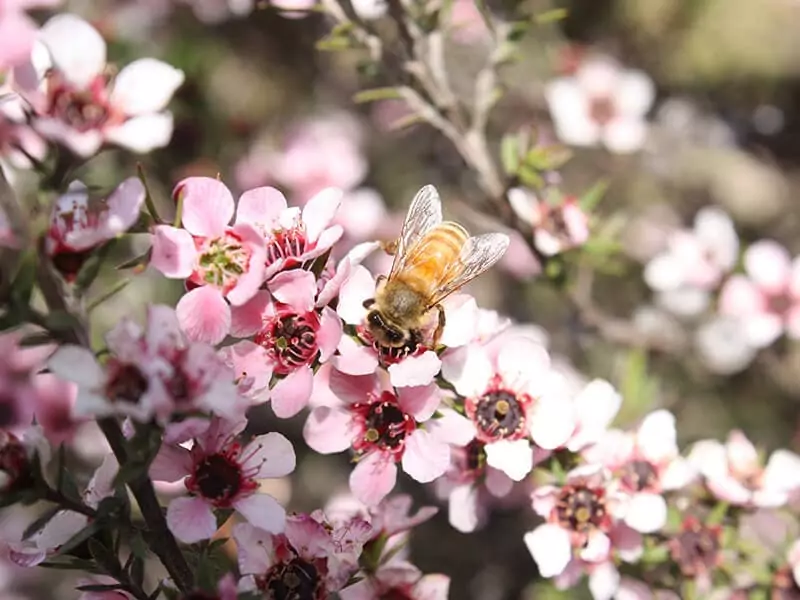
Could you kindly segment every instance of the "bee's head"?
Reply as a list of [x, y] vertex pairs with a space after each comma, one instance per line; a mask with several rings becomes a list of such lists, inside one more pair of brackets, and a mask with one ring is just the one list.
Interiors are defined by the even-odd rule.
[[379, 345], [389, 347], [396, 348], [403, 347], [407, 342], [409, 338], [409, 333], [396, 326], [387, 320], [378, 309], [371, 309], [367, 315], [367, 327], [371, 335]]

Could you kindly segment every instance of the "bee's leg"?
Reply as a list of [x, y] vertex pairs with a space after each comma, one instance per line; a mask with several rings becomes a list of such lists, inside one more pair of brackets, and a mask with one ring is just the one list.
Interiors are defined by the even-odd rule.
[[396, 238], [395, 240], [385, 241], [380, 241], [379, 244], [382, 250], [388, 254], [388, 255], [392, 256], [396, 253], [398, 245], [398, 241]]
[[439, 342], [439, 340], [443, 332], [445, 326], [446, 320], [445, 310], [441, 304], [434, 305], [438, 312], [438, 319], [436, 328], [433, 335], [433, 349], [435, 350]]

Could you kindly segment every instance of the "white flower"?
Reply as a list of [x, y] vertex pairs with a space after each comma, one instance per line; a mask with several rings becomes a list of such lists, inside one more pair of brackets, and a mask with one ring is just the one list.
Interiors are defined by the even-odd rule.
[[566, 143], [578, 146], [595, 146], [602, 143], [608, 150], [617, 153], [629, 153], [637, 150], [643, 145], [647, 132], [645, 117], [653, 102], [655, 93], [653, 82], [643, 71], [625, 69], [608, 57], [592, 57], [583, 62], [573, 76], [557, 78], [546, 86], [545, 95], [551, 111], [558, 136]]

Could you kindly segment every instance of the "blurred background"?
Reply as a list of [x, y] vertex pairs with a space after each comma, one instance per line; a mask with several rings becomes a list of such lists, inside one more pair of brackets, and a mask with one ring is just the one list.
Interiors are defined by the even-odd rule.
[[[555, 77], [569, 71], [569, 61], [585, 52], [610, 55], [626, 68], [641, 69], [653, 80], [657, 96], [646, 115], [647, 135], [640, 151], [622, 155], [600, 148], [580, 148], [560, 171], [560, 189], [579, 197], [602, 178], [610, 185], [591, 216], [593, 233], [609, 242], [602, 253], [584, 250], [594, 278], [593, 304], [624, 327], [626, 343], [611, 339], [563, 300], [561, 288], [547, 277], [520, 239], [502, 264], [470, 287], [481, 305], [540, 327], [557, 362], [578, 381], [601, 376], [616, 384], [626, 399], [618, 423], [629, 424], [657, 405], [676, 411], [681, 444], [743, 428], [763, 448], [788, 447], [800, 452], [800, 348], [783, 340], [757, 353], [740, 369], [719, 369], [698, 350], [695, 336], [705, 317], [681, 318], [660, 307], [643, 279], [643, 266], [662, 249], [669, 231], [690, 226], [699, 208], [715, 204], [732, 216], [743, 246], [762, 237], [777, 240], [794, 253], [800, 252], [800, 6], [796, 0], [590, 0], [558, 1], [489, 2], [498, 17], [566, 9], [565, 18], [534, 26], [522, 42], [518, 60], [502, 72], [508, 91], [491, 115], [490, 140], [495, 148], [503, 133], [528, 126], [555, 140], [544, 86]], [[140, 158], [112, 149], [93, 159], [79, 176], [88, 184], [111, 187], [142, 165], [161, 210], [168, 215], [173, 184], [188, 175], [219, 175], [235, 194], [259, 185], [273, 185], [284, 191], [291, 204], [301, 205], [325, 185], [341, 186], [348, 193], [337, 218], [347, 233], [339, 252], [358, 241], [395, 237], [412, 194], [426, 182], [439, 186], [447, 213], [477, 231], [497, 229], [498, 223], [468, 207], [482, 198], [473, 175], [444, 137], [425, 124], [392, 127], [407, 111], [395, 100], [355, 105], [352, 95], [385, 79], [360, 69], [353, 52], [319, 52], [315, 44], [331, 30], [330, 20], [319, 11], [293, 12], [300, 4], [242, 6], [222, 0], [69, 0], [61, 8], [87, 17], [109, 41], [109, 58], [121, 65], [141, 56], [156, 56], [184, 70], [187, 78], [172, 104], [176, 128], [170, 145]], [[559, 594], [537, 579], [536, 568], [521, 540], [534, 522], [524, 491], [493, 509], [486, 526], [472, 534], [461, 534], [448, 525], [446, 508], [412, 538], [412, 557], [423, 570], [452, 576], [451, 599], [582, 598], [576, 590]], [[295, 511], [321, 507], [332, 494], [347, 490], [347, 456], [319, 456], [307, 450], [300, 433], [306, 415], [280, 422], [263, 406], [253, 421], [253, 431], [278, 430], [293, 439], [299, 456], [297, 472], [272, 491]], [[473, 0], [454, 0], [454, 18], [460, 21], [447, 40], [447, 68], [458, 94], [465, 93], [485, 59], [489, 41]], [[148, 270], [94, 313], [97, 339], [123, 315], [143, 318], [145, 302], [175, 302], [183, 292], [181, 284]], [[77, 598], [59, 572], [0, 571], [10, 582], [0, 598]], [[88, 429], [76, 445], [76, 462], [95, 465], [104, 450], [101, 438]], [[401, 477], [398, 491], [412, 493], [419, 503], [439, 503], [433, 491]], [[146, 240], [133, 239], [128, 247], [117, 247], [120, 262], [147, 249]], [[96, 283], [98, 295], [114, 273]], [[656, 347], [638, 341], [658, 338]]]

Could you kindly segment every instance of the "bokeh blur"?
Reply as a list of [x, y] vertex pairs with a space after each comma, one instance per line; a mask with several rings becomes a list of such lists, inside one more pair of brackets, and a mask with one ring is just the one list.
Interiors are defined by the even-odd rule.
[[[671, 231], [690, 228], [702, 207], [717, 206], [731, 216], [742, 248], [759, 239], [774, 239], [795, 255], [800, 249], [800, 4], [797, 0], [530, 0], [488, 2], [500, 19], [524, 11], [554, 16], [533, 26], [519, 46], [518, 59], [501, 71], [506, 93], [492, 113], [488, 134], [495, 154], [503, 134], [529, 128], [543, 140], [558, 140], [560, 131], [554, 124], [559, 108], [548, 105], [548, 84], [575, 71], [574, 63], [594, 54], [612, 58], [623, 68], [642, 70], [653, 83], [655, 95], [644, 117], [645, 135], [635, 152], [614, 152], [614, 144], [572, 147], [573, 157], [558, 173], [558, 188], [579, 197], [601, 180], [609, 185], [590, 217], [593, 240], [567, 265], [580, 272], [581, 303], [564, 302], [565, 291], [518, 238], [501, 265], [469, 287], [482, 305], [541, 328], [551, 350], [576, 381], [599, 376], [611, 380], [625, 397], [618, 423], [630, 424], [656, 406], [676, 413], [681, 445], [741, 428], [762, 448], [788, 447], [800, 452], [800, 346], [783, 340], [726, 361], [717, 356], [739, 343], [738, 332], [709, 328], [714, 304], [699, 311], [675, 310], [645, 282], [646, 266], [663, 251]], [[142, 167], [162, 215], [175, 210], [170, 196], [174, 184], [188, 175], [219, 176], [236, 194], [259, 185], [274, 185], [299, 207], [324, 186], [341, 186], [347, 193], [338, 217], [346, 236], [338, 251], [361, 241], [394, 237], [414, 191], [430, 182], [440, 189], [446, 214], [481, 232], [501, 228], [494, 215], [480, 211], [483, 199], [474, 175], [442, 134], [420, 122], [396, 126], [409, 112], [398, 100], [354, 103], [358, 91], [394, 83], [392, 73], [363, 73], [353, 52], [319, 50], [318, 43], [332, 31], [325, 12], [285, 1], [250, 5], [232, 0], [68, 0], [60, 8], [88, 18], [109, 42], [109, 58], [120, 65], [140, 56], [156, 56], [185, 71], [186, 80], [171, 103], [176, 125], [170, 145], [141, 157], [113, 149], [90, 161], [78, 175], [88, 185], [112, 187]], [[499, 600], [584, 597], [579, 589], [559, 593], [541, 580], [520, 536], [535, 522], [525, 494], [494, 506], [486, 526], [471, 534], [460, 533], [449, 526], [446, 509], [412, 536], [412, 554], [419, 568], [452, 576], [451, 599]], [[301, 436], [304, 414], [289, 420], [276, 420], [267, 404], [251, 422], [253, 431], [278, 430], [290, 438], [299, 452], [297, 472], [272, 492], [296, 510], [313, 510], [347, 487], [347, 456], [322, 456], [309, 451]], [[473, 0], [452, 0], [459, 25], [447, 39], [446, 63], [456, 94], [467, 94], [489, 48], [488, 36]], [[143, 319], [146, 302], [176, 303], [183, 285], [149, 269], [93, 313], [93, 334], [99, 338], [124, 315]], [[0, 571], [13, 584], [0, 594], [1, 600], [77, 598], [69, 573], [15, 570]], [[102, 438], [86, 429], [75, 464], [95, 465], [104, 450]], [[398, 485], [420, 503], [442, 504], [432, 489], [402, 478]], [[117, 264], [147, 249], [146, 240], [135, 237], [128, 247], [116, 246]], [[95, 284], [97, 295], [111, 282], [112, 270]], [[377, 260], [371, 266], [384, 270], [388, 262]]]

